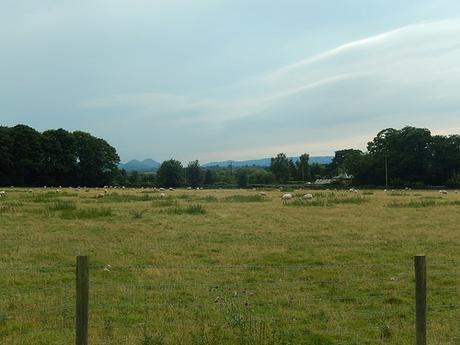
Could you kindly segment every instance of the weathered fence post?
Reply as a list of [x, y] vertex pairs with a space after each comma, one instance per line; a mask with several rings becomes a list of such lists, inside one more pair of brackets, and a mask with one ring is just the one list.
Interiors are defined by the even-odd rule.
[[414, 257], [415, 279], [415, 291], [416, 313], [416, 345], [426, 345], [426, 263], [424, 255], [417, 255]]
[[87, 256], [77, 256], [76, 267], [76, 345], [88, 345], [88, 313], [89, 291], [89, 260]]

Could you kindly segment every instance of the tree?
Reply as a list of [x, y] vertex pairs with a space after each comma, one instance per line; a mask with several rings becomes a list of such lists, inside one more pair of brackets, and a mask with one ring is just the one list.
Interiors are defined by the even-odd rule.
[[335, 155], [330, 165], [331, 170], [334, 175], [345, 173], [353, 175], [357, 175], [359, 172], [359, 168], [364, 154], [361, 150], [349, 149], [340, 150], [335, 152]]
[[432, 158], [432, 137], [430, 131], [427, 129], [411, 127], [405, 127], [400, 130], [396, 130], [391, 128], [379, 132], [372, 142], [368, 143], [369, 158], [373, 164], [374, 181], [379, 184], [383, 184], [385, 177], [385, 159], [388, 163], [388, 174], [393, 182], [399, 185], [404, 184], [426, 183], [429, 178], [429, 169]]
[[309, 156], [306, 152], [300, 156], [298, 161], [296, 162], [297, 172], [297, 178], [304, 182], [307, 181], [311, 180], [311, 172], [309, 162]]
[[172, 159], [165, 161], [161, 164], [159, 169], [157, 173], [157, 180], [159, 185], [165, 187], [180, 187], [183, 183], [183, 167], [180, 161], [175, 160]]
[[186, 169], [186, 183], [190, 186], [194, 188], [199, 187], [202, 183], [202, 170], [197, 159], [196, 161], [189, 162], [189, 163]]
[[236, 174], [237, 179], [237, 183], [238, 187], [242, 188], [246, 188], [248, 185], [248, 171], [245, 169], [239, 169]]
[[213, 170], [209, 169], [207, 171], [206, 169], [204, 180], [204, 185], [209, 186], [213, 185], [216, 181], [217, 177], [215, 172]]
[[80, 185], [89, 186], [99, 186], [111, 184], [113, 176], [119, 162], [119, 157], [117, 154], [115, 149], [104, 140], [93, 136], [88, 133], [78, 131], [73, 133], [75, 141], [77, 161], [77, 179]]
[[284, 153], [279, 153], [275, 158], [271, 158], [270, 170], [275, 176], [278, 182], [279, 182], [283, 183], [288, 181], [290, 177], [291, 168], [290, 161], [289, 161]]
[[13, 170], [13, 143], [11, 135], [11, 131], [9, 128], [0, 126], [0, 186], [4, 186], [12, 184]]
[[58, 186], [59, 185], [74, 185], [76, 181], [77, 169], [77, 163], [75, 139], [73, 135], [63, 129], [45, 131], [42, 135], [43, 139], [43, 167], [46, 181], [45, 184]]
[[21, 186], [26, 185], [38, 186], [42, 181], [43, 154], [42, 147], [42, 135], [33, 128], [23, 125], [18, 125], [10, 129], [12, 150], [11, 155], [13, 157], [11, 171], [12, 175], [10, 176], [12, 184]]

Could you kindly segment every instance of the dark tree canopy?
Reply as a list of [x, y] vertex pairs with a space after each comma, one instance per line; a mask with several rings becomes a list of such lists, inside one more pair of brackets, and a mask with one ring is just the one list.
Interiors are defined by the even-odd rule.
[[35, 186], [43, 185], [56, 186], [74, 186], [78, 185], [87, 186], [99, 186], [111, 183], [113, 175], [116, 170], [119, 159], [115, 149], [104, 140], [83, 132], [69, 132], [63, 129], [49, 130], [41, 133], [25, 125], [18, 125], [14, 127], [0, 127], [0, 185]]
[[202, 169], [201, 168], [198, 160], [196, 160], [189, 163], [186, 169], [186, 184], [192, 187], [195, 188], [202, 185], [203, 177]]
[[159, 185], [165, 187], [178, 187], [183, 185], [183, 167], [180, 161], [172, 159], [164, 161], [161, 165], [157, 173], [157, 180]]

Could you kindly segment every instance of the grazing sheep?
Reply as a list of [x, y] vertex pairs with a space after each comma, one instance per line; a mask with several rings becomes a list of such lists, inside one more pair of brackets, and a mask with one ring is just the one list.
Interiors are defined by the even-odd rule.
[[166, 197], [165, 193], [160, 193], [160, 198], [165, 198]]
[[267, 193], [265, 192], [260, 192], [260, 196], [265, 197], [267, 197]]
[[445, 190], [440, 190], [439, 193], [442, 194], [446, 195], [449, 193]]
[[173, 191], [175, 190], [171, 187], [170, 186], [169, 191]]
[[313, 195], [309, 193], [308, 193], [302, 196], [304, 197], [301, 197], [305, 200], [313, 200]]
[[292, 194], [288, 193], [284, 194], [283, 193], [282, 199], [284, 205], [286, 203], [289, 202], [290, 199], [291, 201], [293, 197]]
[[160, 193], [161, 192], [164, 192], [166, 190], [163, 188], [159, 188]]
[[96, 199], [99, 199], [105, 197], [105, 194], [103, 193], [98, 193], [96, 197]]
[[5, 191], [0, 191], [0, 197], [4, 197], [6, 195]]

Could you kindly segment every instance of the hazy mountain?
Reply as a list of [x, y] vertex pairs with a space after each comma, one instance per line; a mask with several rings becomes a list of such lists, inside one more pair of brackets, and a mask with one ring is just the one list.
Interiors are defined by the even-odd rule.
[[[260, 159], [239, 161], [231, 160], [212, 162], [202, 164], [202, 167], [227, 167], [232, 164], [234, 168], [247, 167], [266, 167], [270, 166], [271, 158], [264, 158]], [[120, 163], [119, 168], [127, 171], [128, 172], [136, 171], [141, 172], [148, 172], [155, 171], [159, 168], [161, 163], [151, 159], [146, 159], [142, 161], [136, 160], [132, 160], [126, 163]], [[316, 163], [323, 164], [328, 164], [332, 161], [333, 157], [331, 156], [313, 156], [309, 159], [310, 164]], [[297, 161], [300, 157], [287, 157], [290, 159]]]
[[[203, 163], [203, 167], [211, 167], [216, 166], [223, 167], [227, 167], [232, 164], [234, 168], [255, 166], [258, 167], [266, 167], [270, 166], [271, 158], [262, 158], [264, 159], [249, 160], [239, 161], [229, 160], [217, 162], [212, 162], [204, 164]], [[310, 164], [316, 163], [321, 164], [329, 164], [332, 160], [334, 156], [311, 156], [309, 160]], [[294, 161], [298, 161], [299, 157], [287, 157]]]
[[160, 165], [161, 164], [156, 161], [151, 159], [146, 159], [142, 161], [136, 160], [132, 160], [126, 163], [120, 163], [118, 168], [126, 170], [128, 172], [135, 171], [142, 172], [157, 171]]

